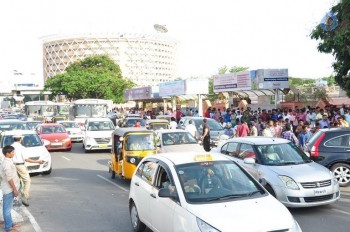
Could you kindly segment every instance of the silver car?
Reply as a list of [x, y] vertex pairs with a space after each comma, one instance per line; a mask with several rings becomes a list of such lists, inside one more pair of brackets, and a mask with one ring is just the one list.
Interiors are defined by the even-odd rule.
[[265, 188], [287, 207], [306, 207], [330, 204], [336, 201], [340, 198], [339, 185], [336, 179], [328, 169], [310, 160], [308, 156], [296, 146], [288, 140], [278, 138], [256, 137], [244, 137], [240, 138], [232, 138], [221, 144], [212, 150], [226, 155], [241, 165], [252, 175], [258, 180], [266, 180]]

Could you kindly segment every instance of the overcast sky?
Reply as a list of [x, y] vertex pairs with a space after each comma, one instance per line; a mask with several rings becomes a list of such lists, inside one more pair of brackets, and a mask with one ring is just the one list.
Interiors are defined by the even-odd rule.
[[290, 77], [317, 78], [331, 75], [333, 56], [322, 54], [317, 51], [317, 41], [311, 40], [309, 36], [312, 30], [338, 0], [222, 0], [214, 1], [178, 0], [174, 1], [160, 0], [58, 0], [13, 0], [0, 2], [0, 20], [1, 24], [0, 49], [1, 64], [0, 69], [1, 80], [14, 69], [26, 73], [35, 73], [37, 77], [42, 77], [42, 50], [40, 37], [57, 34], [134, 32], [139, 33], [154, 33], [153, 24], [165, 24], [169, 31], [166, 35], [178, 41], [178, 75], [183, 78], [194, 76], [210, 76], [217, 73], [218, 68], [224, 66], [247, 66], [251, 69], [264, 68], [288, 68]]

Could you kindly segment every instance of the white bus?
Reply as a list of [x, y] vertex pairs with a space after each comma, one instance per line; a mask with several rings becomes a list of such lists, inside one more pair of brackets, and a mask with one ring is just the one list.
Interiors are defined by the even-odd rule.
[[107, 113], [111, 110], [113, 105], [113, 101], [111, 100], [97, 99], [80, 99], [75, 101], [71, 104], [70, 115], [70, 120], [73, 120], [77, 122], [77, 123], [84, 124], [86, 119], [89, 118], [94, 118], [107, 117]]
[[65, 103], [48, 101], [30, 101], [25, 103], [25, 112], [29, 120], [51, 121], [55, 117], [61, 116], [68, 118], [69, 112], [69, 103]]

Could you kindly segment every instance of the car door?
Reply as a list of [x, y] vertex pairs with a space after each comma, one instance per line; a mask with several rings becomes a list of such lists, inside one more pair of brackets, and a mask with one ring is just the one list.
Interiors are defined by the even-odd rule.
[[256, 168], [256, 164], [246, 164], [244, 161], [245, 158], [252, 158], [256, 160], [256, 154], [254, 149], [252, 145], [250, 144], [241, 143], [238, 150], [236, 158], [237, 158], [239, 164], [245, 168], [256, 180], [259, 180], [259, 174], [257, 169]]
[[153, 212], [150, 207], [151, 200], [154, 197], [150, 194], [154, 194], [153, 187], [154, 178], [158, 165], [154, 160], [145, 160], [139, 167], [135, 176], [132, 181], [133, 187], [132, 185], [133, 190], [134, 200], [139, 214], [140, 220], [142, 220], [145, 224], [150, 225], [151, 223], [151, 216], [150, 212]]
[[174, 218], [174, 214], [175, 208], [178, 204], [176, 199], [159, 197], [158, 196], [159, 189], [164, 188], [174, 188], [174, 182], [169, 168], [164, 162], [159, 162], [159, 164], [156, 176], [155, 175], [154, 187], [152, 190], [150, 201], [150, 209], [152, 210], [150, 214], [151, 219], [151, 223], [153, 226], [153, 231], [157, 231], [161, 232], [166, 231], [170, 231], [173, 226]]

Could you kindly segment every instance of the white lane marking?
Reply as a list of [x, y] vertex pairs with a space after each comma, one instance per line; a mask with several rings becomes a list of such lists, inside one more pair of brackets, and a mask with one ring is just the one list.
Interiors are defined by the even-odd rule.
[[22, 207], [23, 212], [24, 212], [29, 219], [35, 231], [36, 232], [42, 232], [42, 231], [39, 225], [36, 221], [32, 214], [29, 211], [26, 207]]
[[102, 176], [101, 175], [97, 175], [98, 177], [102, 179], [115, 186], [126, 192], [130, 191], [129, 190], [117, 184]]
[[332, 209], [330, 210], [334, 211], [345, 214], [350, 215], [350, 212], [348, 212], [336, 209]]
[[70, 159], [64, 156], [60, 156], [63, 158], [69, 161], [70, 161]]

